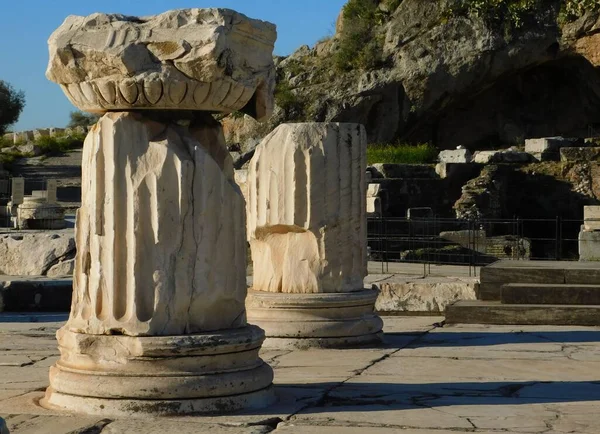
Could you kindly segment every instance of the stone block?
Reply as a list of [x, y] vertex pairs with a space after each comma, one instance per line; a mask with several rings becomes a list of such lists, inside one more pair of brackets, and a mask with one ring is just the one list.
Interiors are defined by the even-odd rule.
[[54, 127], [49, 129], [49, 135], [52, 137], [61, 136], [65, 134], [65, 129], [63, 128], [58, 128]]
[[482, 169], [482, 165], [474, 163], [469, 164], [459, 163], [439, 163], [435, 165], [435, 170], [438, 176], [442, 179], [450, 179], [454, 182], [459, 182], [463, 184], [470, 179], [478, 176]]
[[564, 162], [584, 162], [595, 161], [600, 159], [600, 147], [568, 147], [560, 149], [560, 160]]
[[579, 234], [578, 241], [579, 239], [579, 261], [600, 261], [600, 231], [590, 231], [582, 230]]
[[471, 152], [467, 149], [456, 149], [454, 150], [444, 150], [439, 153], [438, 157], [438, 161], [442, 163], [470, 163], [472, 160], [472, 156]]
[[473, 160], [476, 163], [484, 164], [501, 163], [513, 163], [524, 164], [532, 161], [532, 157], [529, 153], [512, 150], [494, 150], [492, 151], [478, 151], [474, 153]]
[[14, 177], [12, 180], [12, 193], [11, 200], [13, 205], [18, 205], [24, 202], [24, 190], [25, 186], [24, 182], [24, 178], [18, 177]]
[[367, 197], [366, 206], [366, 211], [368, 215], [375, 216], [381, 216], [382, 214], [382, 208], [381, 199], [378, 197]]
[[486, 253], [486, 234], [485, 230], [458, 230], [456, 231], [445, 231], [440, 233], [439, 236], [443, 239], [469, 249], [473, 249], [480, 253]]
[[275, 78], [272, 54], [277, 31], [273, 24], [249, 18], [229, 9], [179, 9], [141, 19], [117, 14], [94, 14], [86, 17], [70, 16], [49, 38], [50, 59], [46, 75], [48, 79], [59, 84], [71, 102], [81, 110], [102, 113], [108, 111], [137, 109], [199, 110], [218, 112], [243, 111], [259, 119], [267, 119], [272, 113]]
[[52, 204], [56, 203], [57, 199], [57, 180], [55, 179], [48, 179], [46, 183], [46, 201], [51, 204]]
[[50, 134], [50, 130], [48, 129], [37, 129], [33, 131], [34, 137], [35, 141], [36, 140], [42, 137], [48, 137]]
[[583, 230], [588, 231], [600, 231], [600, 206], [584, 206], [584, 223]]
[[414, 312], [443, 313], [447, 306], [459, 300], [475, 300], [478, 286], [476, 279], [462, 279], [429, 277], [425, 279], [412, 279], [395, 276], [373, 284], [380, 290], [375, 306], [377, 312], [384, 313]]
[[434, 167], [430, 165], [410, 164], [398, 164], [378, 163], [371, 166], [372, 172], [376, 172], [375, 177], [379, 174], [384, 178], [401, 179], [434, 179], [438, 178]]
[[525, 152], [533, 154], [539, 154], [549, 152], [558, 152], [560, 148], [564, 147], [568, 147], [577, 141], [577, 139], [560, 137], [559, 135], [558, 137], [534, 138], [525, 140]]
[[406, 216], [408, 220], [430, 219], [434, 217], [432, 208], [426, 207], [417, 207], [415, 208], [408, 208], [407, 211]]

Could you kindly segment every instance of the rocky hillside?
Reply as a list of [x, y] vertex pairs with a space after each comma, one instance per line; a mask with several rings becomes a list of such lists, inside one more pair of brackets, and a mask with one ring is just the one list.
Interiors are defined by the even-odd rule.
[[598, 0], [350, 0], [340, 14], [335, 35], [311, 48], [304, 46], [288, 57], [277, 59], [278, 84], [276, 93], [277, 107], [274, 116], [265, 124], [259, 125], [245, 116], [236, 114], [224, 119], [229, 144], [239, 144], [242, 152], [252, 148], [261, 137], [279, 123], [287, 121], [343, 121], [360, 122], [366, 126], [370, 142], [429, 142], [443, 149], [461, 145], [474, 149], [521, 143], [524, 138], [556, 135], [587, 136], [600, 129], [600, 6]]

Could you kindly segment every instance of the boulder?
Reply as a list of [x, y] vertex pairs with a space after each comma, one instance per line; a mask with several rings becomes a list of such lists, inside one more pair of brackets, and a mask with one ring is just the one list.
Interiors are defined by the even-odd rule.
[[17, 147], [17, 151], [22, 154], [24, 154], [30, 156], [38, 156], [42, 154], [42, 149], [38, 146], [32, 143], [28, 143], [24, 145], [22, 145]]
[[48, 271], [46, 275], [49, 277], [65, 277], [72, 276], [74, 271], [75, 263], [75, 259], [74, 258], [70, 259], [66, 259], [52, 266]]
[[438, 156], [438, 161], [442, 163], [470, 163], [472, 159], [472, 153], [467, 149], [458, 149], [454, 150], [442, 150]]
[[68, 232], [17, 234], [0, 234], [0, 274], [19, 276], [27, 276], [44, 275], [55, 265], [74, 256], [75, 246], [74, 233]]
[[229, 9], [179, 9], [149, 17], [139, 18], [113, 14], [93, 14], [87, 17], [71, 16], [49, 38], [50, 60], [46, 74], [49, 79], [61, 85], [67, 97], [81, 110], [101, 113], [111, 110], [127, 110], [141, 108], [227, 112], [243, 111], [261, 120], [270, 116], [273, 107], [272, 94], [275, 83], [272, 53], [276, 36], [275, 26], [269, 23], [252, 19]]

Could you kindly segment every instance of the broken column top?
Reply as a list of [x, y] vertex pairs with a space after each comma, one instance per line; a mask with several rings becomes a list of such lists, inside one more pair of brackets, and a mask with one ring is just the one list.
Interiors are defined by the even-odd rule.
[[276, 25], [247, 17], [229, 9], [195, 9], [170, 10], [157, 16], [133, 17], [116, 14], [93, 14], [87, 17], [69, 16], [49, 39], [50, 60], [46, 74], [48, 79], [59, 84], [72, 103], [83, 111], [101, 113], [111, 110], [151, 109], [162, 110], [198, 110], [227, 113], [240, 110], [262, 121], [272, 113], [275, 76], [272, 54], [276, 37]]

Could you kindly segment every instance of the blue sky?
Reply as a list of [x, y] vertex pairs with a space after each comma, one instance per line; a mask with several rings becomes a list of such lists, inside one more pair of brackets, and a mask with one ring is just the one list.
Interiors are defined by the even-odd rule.
[[48, 81], [44, 76], [48, 60], [47, 39], [68, 15], [88, 15], [95, 12], [118, 13], [129, 15], [154, 15], [170, 9], [201, 7], [220, 7], [233, 9], [252, 17], [276, 23], [278, 30], [278, 39], [275, 50], [276, 54], [287, 55], [303, 44], [312, 45], [322, 37], [333, 33], [336, 18], [346, 0], [197, 0], [193, 1], [187, 0], [0, 0], [2, 23], [0, 27], [0, 78], [26, 93], [26, 106], [18, 122], [12, 127], [16, 131], [54, 126], [61, 127], [67, 123], [69, 111], [75, 110], [57, 85]]

